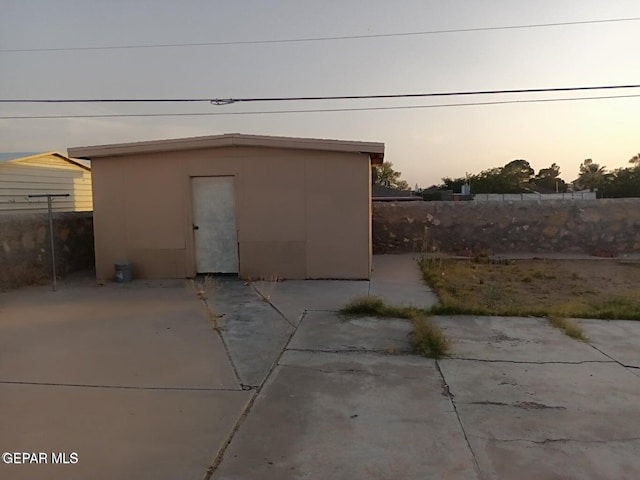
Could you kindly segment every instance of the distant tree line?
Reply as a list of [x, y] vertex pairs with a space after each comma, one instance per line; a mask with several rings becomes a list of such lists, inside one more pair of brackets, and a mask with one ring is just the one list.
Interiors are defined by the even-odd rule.
[[580, 188], [596, 191], [599, 198], [640, 197], [640, 152], [629, 159], [630, 167], [616, 169], [612, 171], [607, 171], [606, 167], [593, 162], [592, 158], [584, 160], [580, 166], [580, 174], [576, 182]]
[[[536, 173], [527, 160], [519, 159], [508, 162], [504, 166], [484, 170], [479, 173], [456, 178], [444, 177], [441, 184], [421, 192], [425, 200], [441, 200], [439, 191], [452, 191], [460, 194], [463, 185], [469, 185], [472, 194], [494, 193], [499, 194], [537, 193], [566, 193], [571, 186], [560, 177], [560, 167], [553, 162], [549, 167], [541, 169]], [[591, 159], [586, 159], [580, 164], [578, 177], [572, 184], [573, 190], [585, 190], [596, 191], [598, 198], [640, 197], [640, 152], [629, 160], [630, 166], [609, 171]], [[392, 162], [385, 162], [380, 166], [372, 168], [372, 183], [401, 190], [410, 190], [407, 181], [400, 180], [401, 172], [394, 170]]]
[[[441, 184], [437, 186], [437, 190], [452, 190], [460, 193], [464, 184], [470, 185], [472, 194], [483, 193], [509, 194], [514, 193], [565, 193], [569, 188], [569, 184], [560, 177], [560, 167], [554, 163], [548, 167], [539, 170], [537, 174], [526, 160], [520, 159], [512, 161], [501, 167], [484, 170], [479, 173], [457, 178], [444, 177]], [[628, 160], [631, 166], [626, 168], [620, 168], [610, 171], [589, 159], [584, 160], [579, 167], [579, 176], [573, 183], [573, 189], [596, 191], [599, 198], [640, 197], [640, 153]], [[433, 191], [427, 195], [433, 196]]]
[[441, 190], [452, 190], [460, 193], [462, 185], [469, 184], [473, 194], [482, 193], [505, 193], [503, 194], [537, 192], [542, 193], [567, 192], [567, 183], [559, 177], [560, 169], [554, 162], [550, 167], [541, 169], [537, 175], [527, 160], [520, 159], [512, 161], [501, 167], [484, 170], [477, 174], [473, 174], [458, 178], [446, 177], [442, 179], [443, 183], [437, 187]]

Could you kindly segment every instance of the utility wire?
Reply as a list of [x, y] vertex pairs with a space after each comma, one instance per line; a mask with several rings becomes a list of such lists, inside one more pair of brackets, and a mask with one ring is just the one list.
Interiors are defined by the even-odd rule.
[[441, 97], [527, 93], [539, 93], [622, 89], [640, 88], [640, 84], [621, 85], [541, 88], [467, 91], [426, 93], [392, 94], [370, 95], [324, 96], [278, 97], [260, 97], [217, 99], [204, 98], [142, 99], [131, 99], [127, 98], [113, 99], [0, 99], [0, 103], [132, 103], [185, 103], [208, 102], [215, 105], [224, 105], [236, 103], [261, 102], [308, 101], [379, 99], [413, 98], [424, 97]]
[[49, 115], [27, 116], [0, 116], [0, 120], [37, 119], [63, 119], [86, 118], [110, 118], [133, 117], [175, 117], [198, 116], [216, 116], [249, 115], [284, 114], [307, 113], [342, 112], [365, 111], [398, 110], [438, 108], [514, 104], [557, 102], [612, 99], [633, 98], [640, 98], [640, 94], [634, 95], [595, 96], [587, 97], [561, 98], [480, 102], [422, 105], [377, 107], [347, 108], [321, 109], [280, 110], [274, 111], [221, 112], [187, 113], [157, 113], [135, 114], [105, 114], [71, 115]]
[[334, 41], [380, 38], [402, 37], [458, 33], [504, 30], [539, 28], [581, 25], [610, 23], [631, 22], [640, 20], [640, 17], [577, 21], [533, 24], [451, 29], [408, 32], [401, 32], [381, 34], [352, 35], [336, 36], [264, 40], [228, 41], [189, 43], [146, 44], [84, 47], [23, 48], [19, 49], [0, 49], [0, 53], [39, 52], [77, 51], [112, 50], [137, 49], [166, 48], [198, 47], [203, 46], [223, 46], [269, 44]]

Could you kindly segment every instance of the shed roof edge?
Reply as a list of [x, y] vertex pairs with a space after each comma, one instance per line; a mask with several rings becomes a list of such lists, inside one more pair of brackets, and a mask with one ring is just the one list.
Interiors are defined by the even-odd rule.
[[220, 135], [125, 143], [80, 147], [69, 148], [67, 154], [71, 157], [93, 159], [104, 157], [171, 151], [177, 151], [236, 146], [244, 146], [278, 148], [366, 153], [370, 155], [373, 163], [381, 163], [384, 153], [385, 143], [288, 137], [252, 135], [234, 133]]

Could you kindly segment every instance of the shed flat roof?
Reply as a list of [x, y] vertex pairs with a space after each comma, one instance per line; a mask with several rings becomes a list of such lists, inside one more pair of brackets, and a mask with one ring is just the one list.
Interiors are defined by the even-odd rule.
[[176, 151], [235, 146], [243, 146], [276, 148], [364, 153], [370, 155], [372, 164], [381, 164], [384, 157], [384, 143], [304, 138], [252, 135], [234, 133], [230, 134], [172, 139], [92, 146], [69, 148], [68, 152], [69, 156], [88, 159], [135, 154]]

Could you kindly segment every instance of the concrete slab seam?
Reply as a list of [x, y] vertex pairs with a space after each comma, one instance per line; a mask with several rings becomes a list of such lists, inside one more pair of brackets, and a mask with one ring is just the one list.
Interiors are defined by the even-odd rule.
[[590, 343], [587, 344], [603, 355], [608, 358], [613, 362], [617, 363], [618, 364], [624, 368], [629, 368], [640, 369], [640, 367], [628, 365], [626, 365], [606, 353], [598, 348], [594, 345]]
[[[299, 365], [280, 365], [281, 368], [301, 369], [314, 371], [322, 373], [331, 374], [341, 374], [358, 376], [381, 377], [386, 377], [387, 375], [379, 374], [358, 369], [335, 369], [335, 370]], [[420, 380], [421, 377], [412, 376], [408, 376], [388, 375], [397, 378], [409, 380]]]
[[346, 349], [313, 349], [295, 348], [291, 348], [286, 351], [298, 352], [317, 353], [351, 354], [378, 354], [388, 356], [409, 356], [413, 357], [416, 355], [410, 350], [400, 350], [395, 353], [390, 353], [385, 349], [364, 349], [360, 348]]
[[567, 408], [563, 406], [548, 405], [541, 403], [529, 401], [521, 402], [511, 403], [492, 401], [475, 401], [463, 403], [466, 405], [472, 405], [493, 406], [504, 407], [519, 408], [527, 410], [535, 409], [536, 410], [566, 410]]
[[473, 358], [448, 356], [442, 360], [457, 360], [474, 362], [493, 363], [523, 364], [542, 365], [550, 364], [567, 365], [575, 365], [593, 363], [601, 363], [605, 364], [610, 363], [618, 363], [623, 366], [623, 365], [613, 359], [609, 360], [596, 360], [570, 361], [536, 361], [514, 360], [491, 359]]
[[[235, 423], [224, 444], [218, 452], [212, 463], [203, 476], [203, 480], [209, 480], [222, 461], [225, 453], [237, 432], [244, 422], [265, 385], [269, 380], [274, 370], [279, 364], [279, 362], [296, 332], [298, 327], [293, 327], [286, 342], [261, 383], [257, 386], [252, 388], [255, 392], [250, 399], [245, 408]], [[306, 310], [302, 315], [300, 323], [304, 320], [306, 314]]]
[[257, 294], [261, 298], [265, 301], [294, 329], [297, 327], [287, 319], [283, 312], [282, 312], [272, 303], [270, 299], [263, 295], [255, 285], [252, 281], [250, 284], [252, 288]]
[[68, 387], [79, 388], [91, 388], [114, 389], [130, 390], [153, 391], [194, 391], [215, 392], [219, 391], [230, 392], [238, 392], [244, 390], [240, 388], [235, 389], [227, 388], [203, 387], [193, 387], [145, 386], [108, 385], [102, 384], [82, 384], [64, 383], [42, 382], [14, 381], [0, 380], [0, 385], [13, 385], [36, 386]]
[[443, 395], [449, 399], [457, 420], [459, 424], [466, 443], [473, 459], [475, 470], [481, 480], [485, 480], [481, 470], [475, 453], [471, 445], [470, 441], [459, 414], [455, 401], [453, 400], [454, 396], [452, 393], [437, 359], [435, 361], [436, 368], [441, 378], [443, 390]]
[[620, 443], [640, 441], [640, 437], [617, 438], [606, 440], [586, 440], [570, 438], [549, 438], [542, 440], [535, 440], [519, 438], [507, 439], [503, 439], [491, 437], [485, 437], [478, 435], [470, 434], [471, 437], [477, 438], [483, 440], [504, 443], [521, 442], [537, 444], [566, 443], [598, 444]]
[[209, 480], [221, 462], [224, 454], [234, 437], [236, 433], [248, 415], [258, 395], [258, 391], [256, 390], [247, 403], [243, 411], [234, 425], [221, 448], [219, 450], [211, 465], [207, 469], [203, 477], [203, 480]]
[[240, 377], [235, 364], [231, 356], [229, 348], [222, 334], [222, 329], [217, 321], [217, 316], [214, 309], [210, 305], [206, 298], [200, 298], [203, 304], [210, 322], [213, 324], [213, 329], [218, 336], [225, 350], [226, 355], [230, 363], [233, 372], [237, 382], [243, 390], [245, 386], [241, 382]]

